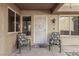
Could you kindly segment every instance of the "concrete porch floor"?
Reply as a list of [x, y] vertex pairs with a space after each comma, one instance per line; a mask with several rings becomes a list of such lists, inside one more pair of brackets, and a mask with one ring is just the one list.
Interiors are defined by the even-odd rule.
[[11, 56], [66, 56], [65, 52], [62, 50], [61, 54], [59, 51], [59, 48], [57, 46], [53, 46], [50, 52], [48, 49], [49, 48], [36, 48], [32, 47], [31, 52], [28, 48], [24, 47], [26, 48], [22, 48], [22, 52], [19, 54], [17, 49]]

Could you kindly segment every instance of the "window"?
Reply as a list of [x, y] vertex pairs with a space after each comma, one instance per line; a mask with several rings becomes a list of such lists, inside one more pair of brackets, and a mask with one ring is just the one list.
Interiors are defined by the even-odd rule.
[[79, 16], [70, 16], [64, 17], [66, 16], [61, 16], [59, 20], [59, 24], [60, 34], [63, 35], [79, 35]]
[[16, 31], [20, 31], [20, 15], [16, 14]]
[[12, 10], [8, 9], [8, 32], [14, 32], [14, 26], [15, 28], [14, 24], [15, 18], [15, 14]]
[[31, 36], [31, 16], [24, 16], [23, 19], [23, 33], [24, 33], [29, 36], [30, 34]]
[[20, 15], [19, 15], [15, 12], [10, 9], [8, 9], [8, 32], [15, 32], [20, 31]]
[[70, 23], [69, 24], [70, 20], [69, 21], [70, 18], [69, 17], [61, 16], [59, 20], [59, 24], [60, 34], [63, 35], [69, 35], [70, 27], [69, 25]]
[[71, 35], [79, 35], [79, 16], [72, 16], [71, 19]]

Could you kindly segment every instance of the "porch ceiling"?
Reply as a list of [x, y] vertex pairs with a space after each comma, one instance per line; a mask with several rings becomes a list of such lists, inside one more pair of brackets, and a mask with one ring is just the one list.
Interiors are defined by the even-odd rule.
[[61, 7], [60, 5], [62, 5], [62, 3], [15, 3], [16, 6], [21, 10], [49, 10], [51, 14], [53, 11], [54, 13], [54, 10]]

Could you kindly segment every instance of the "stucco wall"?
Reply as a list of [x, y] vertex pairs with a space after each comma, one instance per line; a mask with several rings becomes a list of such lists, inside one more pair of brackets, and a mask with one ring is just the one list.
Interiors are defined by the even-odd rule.
[[3, 15], [3, 8], [4, 5], [0, 4], [0, 10], [1, 12], [2, 11], [1, 13], [0, 11], [0, 51], [0, 55], [3, 55], [4, 47], [4, 36], [3, 38], [4, 33], [2, 32], [4, 32], [3, 27], [4, 24], [3, 23], [4, 18], [3, 17], [4, 13]]
[[60, 8], [59, 8], [58, 12], [79, 12], [79, 3], [66, 3]]
[[10, 7], [15, 11], [20, 14], [20, 10], [13, 4], [0, 4], [0, 12], [1, 10], [0, 15], [0, 55], [10, 55], [15, 49], [16, 35], [18, 33], [9, 33], [8, 30], [8, 7]]

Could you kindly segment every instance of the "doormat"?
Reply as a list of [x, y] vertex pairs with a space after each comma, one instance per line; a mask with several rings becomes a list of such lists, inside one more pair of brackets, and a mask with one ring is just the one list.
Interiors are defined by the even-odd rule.
[[35, 48], [47, 48], [47, 44], [37, 44], [36, 43]]
[[47, 45], [45, 44], [39, 44], [39, 48], [47, 48]]

